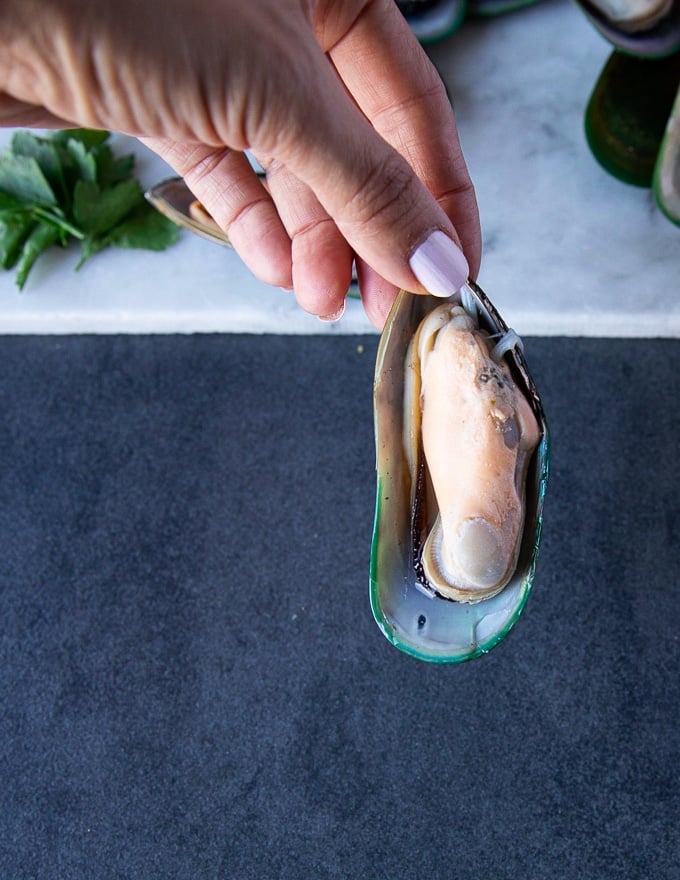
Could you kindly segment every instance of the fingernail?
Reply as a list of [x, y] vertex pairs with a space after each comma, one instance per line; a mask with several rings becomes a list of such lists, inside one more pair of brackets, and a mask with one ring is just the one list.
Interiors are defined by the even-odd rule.
[[469, 267], [465, 256], [453, 240], [441, 230], [435, 230], [413, 253], [409, 261], [410, 267], [417, 279], [430, 294], [440, 297], [449, 297], [462, 287], [469, 275]]
[[341, 308], [336, 312], [332, 314], [324, 316], [318, 316], [319, 320], [325, 323], [333, 323], [339, 321], [343, 316], [345, 312], [345, 302], [343, 301]]

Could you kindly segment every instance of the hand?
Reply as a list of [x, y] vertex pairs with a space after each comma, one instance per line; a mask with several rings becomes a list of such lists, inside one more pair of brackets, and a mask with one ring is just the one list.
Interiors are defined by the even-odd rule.
[[[246, 4], [239, 0], [165, 0], [140, 4], [135, 0], [4, 0], [0, 12], [0, 120], [2, 124], [50, 127], [83, 126], [115, 130], [140, 137], [184, 177], [190, 188], [229, 236], [244, 261], [261, 280], [294, 290], [301, 307], [326, 319], [341, 315], [354, 257], [367, 315], [380, 328], [399, 287], [447, 296], [460, 286], [468, 272], [468, 263], [454, 243], [462, 244], [473, 278], [478, 269], [481, 250], [479, 223], [473, 190], [459, 144], [453, 114], [440, 79], [391, 0], [260, 0]], [[242, 152], [249, 148], [267, 171], [267, 190], [259, 183]]]

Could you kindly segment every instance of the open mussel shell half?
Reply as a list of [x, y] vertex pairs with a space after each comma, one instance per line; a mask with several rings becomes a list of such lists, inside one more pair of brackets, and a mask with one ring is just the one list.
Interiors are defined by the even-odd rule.
[[[489, 651], [505, 637], [519, 618], [529, 595], [534, 578], [541, 533], [543, 502], [549, 472], [550, 440], [542, 405], [520, 348], [516, 347], [502, 355], [516, 384], [529, 403], [539, 427], [540, 439], [528, 465], [525, 493], [525, 514], [517, 565], [506, 586], [496, 596], [471, 604], [444, 598], [423, 584], [412, 537], [411, 477], [403, 438], [405, 377], [408, 346], [424, 316], [441, 304], [443, 300], [401, 292], [388, 318], [378, 350], [374, 388], [377, 490], [370, 572], [370, 601], [375, 620], [390, 643], [414, 657], [438, 663], [453, 663], [469, 660]], [[472, 308], [478, 328], [492, 336], [503, 336], [509, 329], [483, 291], [471, 281], [463, 288], [469, 314]]]
[[673, 109], [667, 124], [665, 133], [656, 163], [653, 183], [656, 200], [661, 209], [672, 222], [680, 226], [680, 87], [679, 87]]
[[625, 21], [615, 19], [612, 14], [604, 11], [609, 6], [626, 5], [635, 7], [635, 4], [595, 3], [584, 0], [574, 0], [601, 35], [617, 49], [631, 55], [648, 58], [658, 58], [670, 55], [680, 50], [680, 0], [661, 1], [658, 5], [661, 11], [659, 18], [650, 18], [646, 24], [643, 17], [646, 3], [637, 4], [642, 8], [641, 18], [637, 23], [633, 20]]
[[175, 177], [161, 181], [145, 192], [145, 197], [158, 211], [178, 225], [208, 240], [228, 247], [232, 246], [227, 236], [201, 206], [182, 178]]

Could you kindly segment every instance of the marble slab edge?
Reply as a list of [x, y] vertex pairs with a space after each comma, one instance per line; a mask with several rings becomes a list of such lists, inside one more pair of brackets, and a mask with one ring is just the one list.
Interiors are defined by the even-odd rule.
[[[299, 336], [319, 335], [336, 336], [375, 336], [378, 332], [368, 321], [358, 305], [352, 302], [341, 322], [329, 325], [302, 313], [293, 320], [283, 323], [279, 315], [255, 314], [234, 315], [233, 311], [206, 313], [183, 311], [162, 314], [151, 312], [108, 312], [95, 315], [76, 311], [53, 313], [47, 310], [38, 314], [0, 314], [0, 335], [146, 335], [237, 334]], [[662, 323], [656, 315], [637, 314], [634, 319], [627, 313], [570, 313], [538, 312], [533, 310], [529, 313], [514, 312], [509, 322], [522, 337], [657, 338], [680, 338], [680, 313], [668, 315]]]

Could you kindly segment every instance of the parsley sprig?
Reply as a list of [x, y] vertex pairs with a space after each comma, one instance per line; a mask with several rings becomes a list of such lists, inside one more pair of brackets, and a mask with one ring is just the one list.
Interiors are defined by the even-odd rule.
[[94, 254], [108, 246], [162, 250], [177, 241], [179, 230], [174, 224], [154, 209], [145, 199], [139, 182], [133, 177], [134, 155], [115, 156], [108, 142], [109, 132], [76, 129], [55, 132], [45, 137], [22, 131], [14, 134], [10, 148], [0, 155], [0, 265], [6, 269], [16, 268], [16, 282], [21, 290], [38, 256], [53, 245], [65, 246], [73, 239], [79, 240], [81, 255], [76, 270]]

